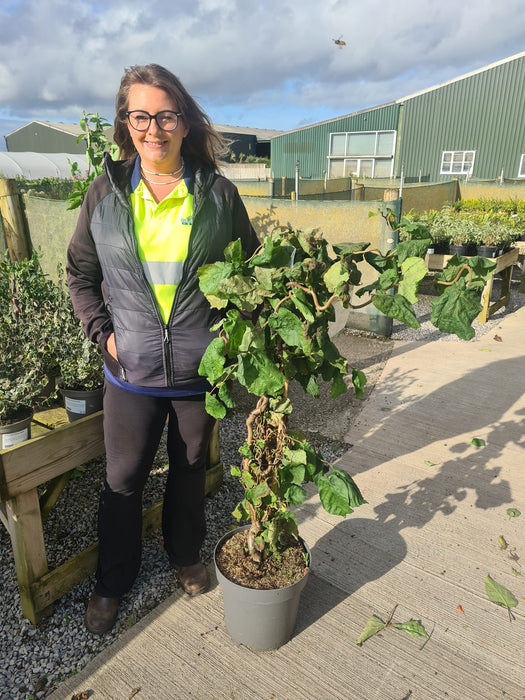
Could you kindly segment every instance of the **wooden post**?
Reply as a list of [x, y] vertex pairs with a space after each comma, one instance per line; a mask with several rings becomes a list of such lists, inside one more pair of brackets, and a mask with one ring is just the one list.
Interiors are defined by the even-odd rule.
[[399, 199], [399, 189], [395, 188], [384, 189], [384, 201], [394, 201], [398, 199]]
[[20, 203], [19, 195], [15, 179], [0, 179], [0, 215], [2, 219], [5, 232], [7, 245], [11, 261], [20, 261], [29, 257], [31, 253], [31, 246], [26, 230], [25, 218]]

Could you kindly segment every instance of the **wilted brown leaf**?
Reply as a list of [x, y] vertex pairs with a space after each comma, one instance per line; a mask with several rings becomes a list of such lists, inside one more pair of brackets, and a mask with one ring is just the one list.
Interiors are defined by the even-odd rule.
[[90, 695], [90, 691], [82, 691], [78, 693], [77, 693], [72, 696], [71, 700], [88, 700], [88, 699]]

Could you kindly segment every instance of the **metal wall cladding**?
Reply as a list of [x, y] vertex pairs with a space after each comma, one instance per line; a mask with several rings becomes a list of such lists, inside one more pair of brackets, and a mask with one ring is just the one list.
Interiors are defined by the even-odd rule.
[[443, 151], [475, 151], [475, 156], [472, 177], [476, 179], [494, 179], [500, 177], [502, 171], [506, 178], [517, 178], [521, 156], [525, 150], [525, 55], [409, 98], [404, 102], [401, 120], [402, 126], [396, 175], [400, 176], [401, 166], [406, 177], [430, 176], [430, 181], [444, 180], [453, 177], [466, 178], [464, 174], [440, 174]]
[[399, 105], [391, 103], [381, 107], [349, 115], [333, 120], [316, 124], [309, 127], [289, 132], [280, 136], [273, 138], [271, 142], [271, 154], [273, 177], [277, 179], [283, 177], [295, 177], [296, 164], [299, 160], [299, 171], [301, 178], [324, 179], [328, 164], [329, 140], [332, 133], [359, 131], [392, 130], [397, 130], [398, 124]]

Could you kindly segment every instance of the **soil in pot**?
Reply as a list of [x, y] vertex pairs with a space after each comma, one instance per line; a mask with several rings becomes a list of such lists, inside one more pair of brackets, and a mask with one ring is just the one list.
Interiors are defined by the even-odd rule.
[[237, 584], [251, 588], [265, 590], [284, 588], [301, 579], [305, 574], [307, 570], [306, 552], [302, 544], [291, 537], [278, 562], [275, 557], [266, 559], [260, 563], [255, 563], [247, 553], [247, 530], [242, 530], [228, 538], [217, 553], [216, 560], [217, 566], [225, 577]]

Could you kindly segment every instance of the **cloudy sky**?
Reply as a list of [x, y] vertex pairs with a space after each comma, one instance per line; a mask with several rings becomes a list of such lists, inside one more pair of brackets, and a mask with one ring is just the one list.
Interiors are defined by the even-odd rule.
[[[97, 112], [112, 122], [114, 99], [124, 67], [142, 63], [159, 62], [175, 72], [215, 123], [286, 130], [375, 106], [459, 76], [525, 50], [525, 14], [522, 0], [336, 0], [74, 0], [0, 0], [0, 149], [5, 147], [3, 135], [28, 121], [38, 119], [78, 123], [82, 111]], [[347, 44], [340, 48], [333, 41], [339, 38]]]

